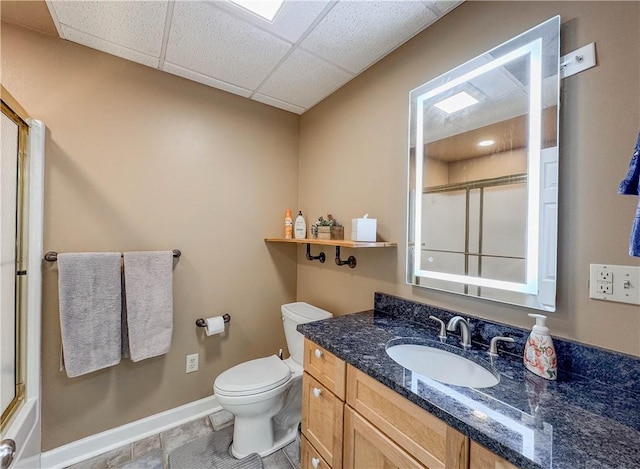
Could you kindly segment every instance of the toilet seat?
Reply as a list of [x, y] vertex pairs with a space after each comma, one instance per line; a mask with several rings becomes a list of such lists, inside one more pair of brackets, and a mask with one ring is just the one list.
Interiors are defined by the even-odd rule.
[[230, 396], [248, 396], [263, 393], [282, 385], [288, 381], [291, 377], [291, 370], [276, 354], [272, 356], [251, 360], [235, 366], [221, 373], [216, 379], [214, 385], [215, 394]]

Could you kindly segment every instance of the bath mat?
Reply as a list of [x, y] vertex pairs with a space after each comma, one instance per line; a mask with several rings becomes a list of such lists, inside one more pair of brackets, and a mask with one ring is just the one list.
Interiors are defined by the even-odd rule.
[[192, 441], [176, 449], [169, 453], [168, 464], [169, 469], [263, 469], [262, 460], [258, 454], [252, 454], [242, 459], [235, 459], [230, 455], [228, 450], [232, 440], [233, 426], [214, 432], [212, 435]]

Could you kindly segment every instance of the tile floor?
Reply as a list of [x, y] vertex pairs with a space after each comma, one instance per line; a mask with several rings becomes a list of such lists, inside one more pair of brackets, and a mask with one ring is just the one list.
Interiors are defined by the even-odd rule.
[[[168, 454], [182, 445], [220, 430], [233, 424], [232, 415], [225, 411], [221, 411], [207, 417], [195, 420], [163, 432], [113, 450], [85, 461], [73, 465], [66, 469], [167, 469]], [[300, 468], [299, 457], [299, 442], [295, 441], [287, 446], [263, 459], [264, 469], [296, 469]]]

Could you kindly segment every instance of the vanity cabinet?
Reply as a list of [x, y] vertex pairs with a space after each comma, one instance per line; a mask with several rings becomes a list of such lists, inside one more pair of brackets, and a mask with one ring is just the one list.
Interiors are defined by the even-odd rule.
[[518, 467], [498, 456], [494, 453], [474, 441], [471, 441], [470, 450], [470, 469], [516, 469]]
[[304, 368], [302, 392], [302, 420], [301, 469], [365, 469], [410, 468], [445, 469], [513, 469], [517, 468], [476, 443], [441, 420], [354, 367], [305, 338], [304, 349]]

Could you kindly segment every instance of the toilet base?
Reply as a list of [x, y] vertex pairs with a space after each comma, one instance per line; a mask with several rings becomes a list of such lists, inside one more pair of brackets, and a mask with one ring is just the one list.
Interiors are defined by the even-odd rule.
[[[256, 451], [261, 457], [265, 457], [275, 452], [289, 444], [296, 439], [297, 429], [297, 424], [295, 427], [286, 429], [276, 429], [274, 432], [269, 424], [269, 430], [261, 429], [259, 434], [257, 427], [253, 426], [249, 434], [252, 446], [256, 446], [256, 435], [261, 434], [269, 438], [260, 437], [261, 448]], [[241, 425], [238, 437], [235, 430], [238, 430], [238, 423], [243, 424], [236, 419], [234, 426], [234, 438], [230, 450], [231, 455], [239, 460], [253, 453], [242, 451], [243, 443], [243, 430]]]

